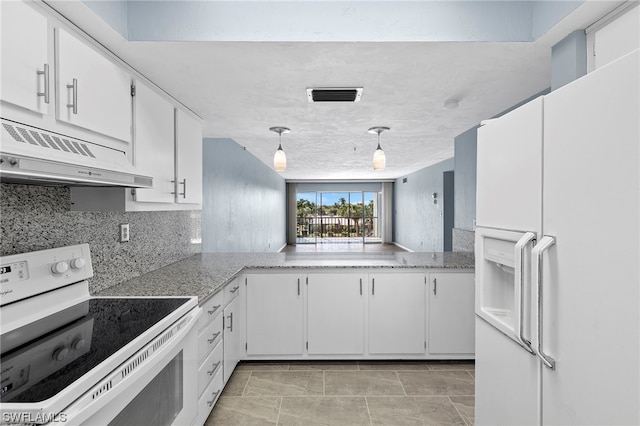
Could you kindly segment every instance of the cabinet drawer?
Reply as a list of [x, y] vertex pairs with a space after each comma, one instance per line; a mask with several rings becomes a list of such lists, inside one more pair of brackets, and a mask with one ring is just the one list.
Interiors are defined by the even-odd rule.
[[218, 315], [212, 322], [210, 325], [201, 331], [198, 337], [198, 364], [200, 364], [209, 354], [214, 347], [222, 340], [223, 334], [223, 315]]
[[206, 420], [211, 412], [214, 405], [222, 392], [223, 386], [223, 376], [222, 371], [220, 368], [203, 393], [200, 397], [198, 403], [198, 415], [196, 424], [203, 424]]
[[224, 289], [224, 304], [225, 306], [239, 294], [240, 290], [240, 284], [238, 279], [234, 279], [234, 280], [227, 284]]
[[224, 296], [223, 291], [220, 291], [213, 296], [202, 304], [203, 313], [200, 318], [198, 324], [198, 328], [199, 332], [211, 322], [217, 316], [222, 313], [223, 303]]
[[223, 346], [222, 342], [219, 342], [214, 349], [200, 366], [198, 370], [198, 395], [200, 396], [215, 375], [222, 370], [223, 364]]

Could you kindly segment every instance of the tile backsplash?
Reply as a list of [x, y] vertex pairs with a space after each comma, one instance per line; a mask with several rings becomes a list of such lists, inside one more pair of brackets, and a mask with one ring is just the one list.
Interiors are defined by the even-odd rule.
[[457, 228], [454, 228], [452, 235], [452, 243], [454, 252], [460, 252], [475, 253], [475, 231], [471, 231]]
[[[201, 211], [190, 211], [118, 212], [80, 212], [70, 211], [70, 188], [11, 184], [0, 184], [0, 256], [84, 243], [90, 244], [94, 273], [94, 277], [89, 281], [91, 293], [95, 293], [129, 279], [188, 257], [201, 251], [200, 233], [201, 229]], [[130, 223], [130, 242], [119, 243], [119, 227], [120, 223]]]

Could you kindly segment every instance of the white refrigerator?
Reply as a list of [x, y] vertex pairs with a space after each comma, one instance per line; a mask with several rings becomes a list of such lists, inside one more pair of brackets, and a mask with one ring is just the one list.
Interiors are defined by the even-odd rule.
[[476, 261], [476, 425], [640, 425], [640, 51], [636, 51], [545, 96], [536, 99], [499, 118], [486, 121], [478, 130]]

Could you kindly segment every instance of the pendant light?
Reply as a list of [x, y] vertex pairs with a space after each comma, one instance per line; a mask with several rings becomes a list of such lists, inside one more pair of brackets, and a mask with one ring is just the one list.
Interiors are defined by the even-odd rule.
[[370, 133], [378, 135], [378, 144], [373, 156], [373, 170], [379, 170], [386, 168], [386, 158], [385, 154], [380, 145], [380, 134], [384, 131], [391, 129], [388, 127], [377, 126], [379, 127], [373, 127], [368, 129], [369, 134]]
[[286, 156], [284, 151], [281, 145], [281, 137], [282, 133], [289, 133], [291, 129], [284, 127], [272, 127], [268, 130], [275, 132], [279, 134], [279, 146], [274, 156], [274, 170], [279, 172], [286, 171]]

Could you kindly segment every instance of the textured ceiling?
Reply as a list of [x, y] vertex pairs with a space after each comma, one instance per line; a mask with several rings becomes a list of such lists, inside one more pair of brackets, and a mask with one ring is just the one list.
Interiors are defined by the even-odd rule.
[[[470, 128], [550, 86], [551, 46], [575, 28], [584, 28], [601, 10], [584, 12], [585, 6], [536, 42], [475, 43], [465, 42], [326, 42], [127, 42], [83, 12], [76, 22], [119, 56], [203, 118], [205, 138], [231, 138], [271, 167], [279, 136], [267, 129], [273, 126], [291, 127], [291, 133], [282, 136], [282, 145], [287, 155], [288, 167], [281, 175], [288, 180], [376, 180], [397, 178], [453, 156], [454, 137]], [[306, 93], [307, 87], [364, 87], [361, 101], [357, 103], [308, 103]], [[371, 126], [389, 126], [391, 130], [381, 135], [381, 144], [387, 156], [387, 169], [378, 171], [372, 170], [372, 158], [376, 145], [376, 136], [366, 132]], [[459, 108], [445, 110], [444, 105], [448, 99], [459, 99]]]

